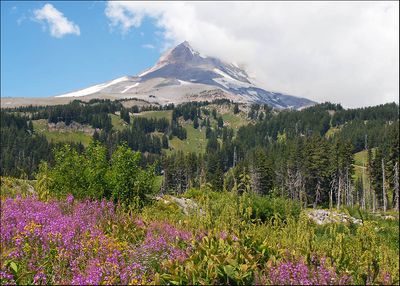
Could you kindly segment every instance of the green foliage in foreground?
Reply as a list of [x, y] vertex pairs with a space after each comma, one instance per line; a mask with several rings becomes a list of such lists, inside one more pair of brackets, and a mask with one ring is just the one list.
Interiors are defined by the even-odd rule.
[[142, 169], [139, 164], [141, 153], [133, 151], [124, 145], [118, 146], [112, 155], [110, 160], [107, 159], [107, 149], [94, 140], [85, 150], [83, 154], [79, 154], [76, 150], [67, 145], [59, 149], [55, 150], [55, 161], [54, 166], [50, 167], [44, 162], [41, 163], [37, 177], [37, 189], [40, 197], [47, 198], [50, 194], [59, 197], [64, 197], [70, 193], [75, 197], [79, 199], [86, 198], [94, 199], [111, 198], [116, 202], [118, 201], [126, 205], [134, 203], [137, 207], [144, 205], [146, 198], [145, 194], [151, 194], [153, 191], [153, 186], [155, 175], [154, 166], [151, 166], [146, 169]]
[[[134, 277], [127, 277], [131, 283], [168, 284], [232, 284], [236, 285], [263, 284], [290, 284], [289, 280], [284, 281], [271, 275], [277, 269], [288, 269], [288, 275], [302, 265], [306, 265], [310, 273], [323, 274], [322, 268], [331, 272], [330, 277], [348, 277], [347, 284], [399, 284], [399, 220], [386, 220], [356, 209], [342, 210], [363, 219], [363, 225], [337, 223], [324, 225], [317, 225], [308, 219], [306, 212], [301, 211], [299, 205], [286, 199], [277, 197], [263, 197], [245, 192], [239, 196], [236, 192], [213, 192], [208, 185], [198, 189], [191, 189], [182, 196], [195, 204], [186, 215], [169, 196], [145, 205], [141, 210], [128, 211], [118, 205], [110, 207], [117, 213], [111, 216], [100, 216], [95, 226], [106, 235], [108, 243], [103, 246], [102, 251], [108, 253], [121, 253], [122, 257], [130, 249], [135, 249], [136, 245], [145, 245], [147, 253], [152, 252], [151, 260], [140, 260], [141, 265], [152, 265], [140, 271], [140, 280]], [[24, 233], [23, 256], [4, 262], [3, 269], [10, 269], [17, 281], [32, 281], [25, 278], [37, 276], [27, 271], [27, 263], [31, 257], [43, 258], [36, 254], [41, 248], [38, 240], [30, 240], [24, 236], [35, 237], [35, 229], [46, 228], [46, 219], [38, 224], [29, 224]], [[69, 269], [69, 264], [57, 264], [57, 249], [41, 261], [32, 261], [42, 266], [47, 277], [52, 277], [52, 272], [48, 269]], [[99, 255], [99, 240], [93, 240], [88, 231], [86, 236], [82, 234], [85, 254], [94, 259], [108, 259]], [[169, 247], [185, 250], [178, 260], [167, 257], [156, 247], [166, 239]], [[124, 146], [113, 156], [130, 157], [130, 163], [135, 164], [135, 154], [128, 154]], [[120, 276], [114, 272], [99, 282], [121, 283]], [[77, 200], [71, 203], [61, 199], [60, 203], [67, 211], [84, 201]], [[93, 270], [84, 259], [79, 271], [83, 273]], [[186, 233], [184, 242], [173, 238], [181, 233]], [[329, 284], [344, 284], [342, 279], [329, 280]], [[309, 276], [307, 281], [314, 281], [318, 285], [321, 280], [310, 280]], [[119, 161], [114, 170], [120, 170]], [[7, 244], [9, 251], [13, 244]], [[48, 202], [54, 204], [54, 199]]]
[[189, 216], [183, 215], [179, 208], [161, 202], [145, 207], [142, 214], [147, 221], [164, 220], [199, 234], [203, 232], [209, 235], [194, 242], [192, 255], [183, 262], [164, 261], [164, 271], [156, 277], [156, 284], [252, 284], [261, 276], [270, 272], [272, 267], [284, 261], [293, 261], [304, 260], [309, 265], [314, 265], [316, 257], [324, 257], [331, 267], [336, 268], [336, 273], [351, 276], [351, 284], [399, 284], [399, 249], [398, 240], [399, 230], [398, 219], [391, 221], [380, 219], [374, 216], [365, 216], [363, 225], [335, 223], [320, 226], [309, 220], [305, 212], [301, 212], [299, 206], [285, 199], [262, 197], [256, 195], [244, 194], [240, 196], [230, 192], [217, 193], [205, 188], [189, 190], [184, 196], [197, 202], [201, 211], [196, 210]]

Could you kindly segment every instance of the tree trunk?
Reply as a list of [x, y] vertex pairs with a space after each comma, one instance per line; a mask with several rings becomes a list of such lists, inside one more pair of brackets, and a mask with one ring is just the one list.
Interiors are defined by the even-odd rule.
[[348, 167], [346, 167], [346, 171], [345, 184], [345, 202], [346, 206], [349, 206], [350, 204], [350, 187], [348, 171]]
[[313, 207], [314, 209], [316, 208], [320, 198], [320, 182], [318, 181], [316, 189], [316, 192], [315, 199]]
[[340, 209], [341, 195], [341, 190], [342, 184], [341, 179], [341, 175], [339, 174], [338, 186], [337, 197], [337, 209]]
[[362, 189], [363, 191], [362, 196], [361, 207], [364, 211], [366, 207], [366, 203], [365, 196], [366, 198], [365, 182], [364, 183], [365, 177], [365, 165], [363, 162], [362, 182]]
[[251, 185], [253, 192], [257, 194], [261, 194], [260, 183], [260, 175], [257, 169], [253, 166], [250, 170], [251, 181]]
[[382, 157], [382, 187], [383, 203], [383, 211], [386, 212], [387, 210], [387, 199], [386, 194], [385, 177], [385, 171], [384, 160]]
[[237, 155], [236, 150], [236, 146], [234, 146], [233, 162], [233, 169], [236, 165]]
[[337, 189], [337, 178], [335, 173], [334, 176], [330, 184], [329, 199], [329, 209], [332, 209], [333, 207], [333, 193], [336, 193]]
[[394, 187], [394, 207], [396, 211], [399, 211], [399, 181], [398, 166], [398, 162], [395, 163]]
[[373, 213], [375, 213], [376, 209], [376, 197], [375, 190], [372, 190], [372, 203]]

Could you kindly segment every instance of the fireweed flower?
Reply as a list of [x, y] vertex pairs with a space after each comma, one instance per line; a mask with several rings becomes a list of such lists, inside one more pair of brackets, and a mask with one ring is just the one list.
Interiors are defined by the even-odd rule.
[[346, 275], [338, 276], [334, 267], [329, 268], [327, 267], [325, 258], [321, 258], [319, 262], [314, 256], [312, 259], [312, 264], [316, 264], [319, 266], [308, 266], [303, 260], [291, 261], [282, 261], [275, 267], [271, 268], [267, 276], [270, 284], [277, 285], [343, 285], [351, 283], [351, 279]]
[[220, 238], [223, 240], [225, 240], [228, 236], [227, 232], [223, 231], [221, 231], [220, 234]]
[[[147, 225], [139, 218], [134, 218], [138, 227], [144, 230], [145, 234], [143, 240], [133, 243], [122, 243], [108, 233], [102, 226], [110, 222], [118, 221], [114, 203], [107, 201], [77, 201], [70, 195], [63, 201], [51, 200], [47, 202], [41, 202], [34, 196], [24, 198], [6, 199], [1, 210], [1, 226], [0, 231], [1, 255], [2, 259], [12, 259], [18, 267], [18, 273], [24, 273], [25, 280], [18, 283], [27, 283], [44, 284], [48, 283], [61, 284], [121, 284], [138, 283], [151, 280], [156, 270], [160, 268], [164, 259], [183, 261], [189, 256], [191, 249], [190, 245], [194, 238], [191, 232], [178, 229], [165, 222], [153, 222]], [[0, 280], [2, 284], [11, 284], [15, 283], [10, 267], [2, 263], [0, 267]]]
[[66, 199], [66, 200], [68, 204], [72, 204], [74, 200], [74, 198], [72, 194], [69, 194]]

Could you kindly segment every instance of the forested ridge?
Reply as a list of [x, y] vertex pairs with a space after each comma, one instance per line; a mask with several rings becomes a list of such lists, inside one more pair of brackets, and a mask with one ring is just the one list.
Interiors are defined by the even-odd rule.
[[[122, 101], [94, 100], [86, 103], [76, 100], [66, 105], [35, 107], [25, 107], [1, 110], [1, 175], [34, 178], [41, 160], [47, 161], [51, 167], [54, 163], [53, 149], [59, 149], [62, 144], [49, 143], [45, 137], [34, 131], [32, 121], [44, 118], [49, 123], [63, 122], [67, 125], [75, 122], [96, 128], [92, 138], [106, 148], [105, 156], [108, 161], [120, 145], [125, 144], [130, 150], [142, 152], [140, 163], [143, 167], [155, 163], [156, 174], [162, 177], [161, 193], [182, 193], [190, 188], [208, 184], [215, 191], [235, 189], [241, 192], [243, 179], [249, 181], [252, 191], [261, 195], [276, 194], [298, 201], [305, 206], [323, 206], [358, 205], [369, 209], [397, 207], [398, 197], [399, 139], [399, 106], [394, 103], [365, 108], [345, 109], [338, 104], [324, 103], [300, 111], [290, 110], [274, 110], [265, 105], [252, 105], [246, 108], [225, 100], [197, 103], [187, 103], [176, 106], [124, 107]], [[185, 142], [187, 131], [182, 123], [191, 122], [194, 128], [206, 134], [206, 144], [204, 153], [187, 153], [177, 150], [170, 152], [169, 140], [176, 138]], [[250, 123], [235, 130], [223, 121], [219, 108], [228, 108], [232, 114], [243, 114]], [[354, 153], [364, 151], [367, 155], [367, 163], [363, 168], [362, 177], [355, 176]], [[172, 110], [172, 118], [146, 118], [135, 115], [150, 110]], [[122, 130], [116, 130], [111, 123], [111, 114], [118, 114], [125, 126]], [[80, 154], [85, 150], [81, 144], [73, 143], [72, 147]]]
[[0, 284], [37, 284], [98, 285], [102, 284], [217, 285], [399, 285], [399, 229], [398, 210], [399, 196], [399, 105], [392, 104], [356, 109], [344, 109], [338, 104], [324, 103], [302, 110], [275, 110], [265, 105], [246, 106], [224, 100], [163, 106], [129, 107], [122, 101], [95, 100], [88, 102], [75, 101], [63, 106], [29, 107], [1, 110], [1, 217]]

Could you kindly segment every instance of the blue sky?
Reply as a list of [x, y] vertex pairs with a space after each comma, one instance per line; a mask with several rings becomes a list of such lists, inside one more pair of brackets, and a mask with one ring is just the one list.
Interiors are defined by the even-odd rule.
[[[111, 27], [104, 11], [106, 6], [106, 2], [48, 2], [28, 2], [1, 1], [1, 97], [41, 97], [57, 95], [113, 79], [125, 75], [134, 75], [154, 64], [160, 55], [161, 44], [157, 36], [159, 32], [156, 28], [151, 19], [144, 20], [139, 28], [131, 30], [127, 33], [123, 33], [119, 30]], [[59, 38], [52, 35], [47, 24], [34, 20], [34, 11], [43, 7], [46, 3], [50, 3], [70, 21], [79, 26], [80, 34], [66, 34]], [[142, 46], [152, 44], [155, 48], [146, 48]]]
[[203, 54], [217, 57], [225, 61], [237, 63], [244, 68], [258, 86], [270, 90], [307, 98], [318, 102], [331, 101], [347, 107], [369, 106], [399, 100], [399, 2], [395, 1], [245, 1], [227, 2], [199, 1], [195, 2], [173, 1], [108, 1], [21, 2], [1, 1], [1, 96], [37, 97], [58, 95], [128, 75], [134, 75], [154, 64], [164, 49], [187, 39], [191, 46]]

